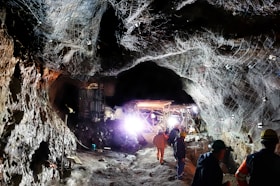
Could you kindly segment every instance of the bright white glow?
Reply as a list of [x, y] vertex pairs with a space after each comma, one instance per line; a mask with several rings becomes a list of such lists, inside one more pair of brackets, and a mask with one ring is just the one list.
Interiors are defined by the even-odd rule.
[[179, 123], [179, 122], [178, 118], [174, 116], [170, 116], [167, 120], [167, 122], [168, 128], [172, 128], [170, 129], [174, 128], [175, 125]]
[[189, 129], [189, 133], [193, 133], [196, 132], [195, 128], [191, 125]]
[[142, 119], [134, 115], [129, 115], [124, 117], [124, 128], [127, 132], [131, 134], [135, 134], [143, 131], [144, 129], [144, 122], [141, 120]]
[[192, 105], [192, 111], [194, 114], [198, 114], [199, 110], [197, 106], [196, 105]]
[[157, 118], [155, 117], [157, 116], [153, 113], [151, 113], [150, 117], [153, 119]]
[[257, 125], [259, 129], [263, 128], [263, 123], [259, 122], [261, 123], [258, 123]]

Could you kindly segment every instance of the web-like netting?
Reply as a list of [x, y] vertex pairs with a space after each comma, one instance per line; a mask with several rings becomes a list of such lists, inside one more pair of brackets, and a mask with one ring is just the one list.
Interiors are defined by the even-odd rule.
[[25, 22], [27, 26], [31, 26], [30, 35], [34, 35], [33, 45], [37, 45], [39, 49], [36, 56], [44, 62], [51, 68], [64, 70], [74, 75], [80, 74], [82, 72], [94, 75], [100, 68], [99, 60], [96, 56], [97, 41], [100, 28], [100, 22], [103, 14], [107, 7], [107, 2], [100, 0], [91, 1], [75, 0], [24, 0], [11, 0], [7, 2], [7, 4], [12, 13], [17, 12], [18, 16]]
[[[255, 133], [260, 127], [271, 126], [277, 128], [277, 124], [280, 101], [279, 95], [280, 77], [279, 49], [276, 38], [276, 33], [262, 34], [255, 36], [244, 38], [233, 38], [225, 39], [220, 32], [215, 34], [207, 30], [206, 31], [185, 37], [178, 32], [174, 37], [174, 44], [167, 41], [160, 41], [161, 45], [154, 45], [149, 47], [149, 52], [135, 60], [134, 64], [151, 60], [156, 61], [161, 65], [172, 69], [186, 80], [186, 91], [193, 96], [195, 100], [200, 107], [202, 115], [207, 122], [208, 128], [210, 132], [220, 134], [224, 131], [251, 133]], [[133, 1], [133, 4], [129, 1], [111, 2], [117, 10], [117, 15], [121, 17], [125, 24], [128, 30], [124, 36], [120, 39], [120, 43], [133, 50], [141, 50], [137, 47], [141, 42], [141, 37], [136, 38], [132, 33], [139, 25], [144, 24], [149, 25], [153, 20], [149, 15], [147, 8], [150, 1]], [[256, 13], [266, 15], [267, 13], [274, 14], [279, 8], [276, 3], [269, 1], [232, 1], [228, 2], [220, 1], [208, 1], [212, 4], [218, 4], [239, 14], [246, 12], [251, 14]], [[145, 44], [139, 45], [143, 47], [149, 46], [150, 42], [146, 40]]]
[[226, 40], [222, 36], [218, 36], [208, 32], [206, 32], [200, 36], [196, 36], [191, 39], [186, 41], [176, 40], [182, 54], [178, 54], [168, 57], [159, 63], [167, 65], [187, 80], [186, 85], [189, 93], [195, 98], [201, 109], [204, 116], [208, 122], [207, 123], [212, 132], [222, 133], [222, 131], [245, 132], [254, 132], [258, 127], [258, 125], [277, 125], [274, 120], [279, 119], [277, 115], [279, 111], [280, 98], [279, 97], [279, 77], [280, 67], [277, 58], [279, 55], [279, 50], [274, 42], [274, 38], [269, 36], [261, 36]]
[[276, 126], [277, 124], [280, 100], [279, 96], [280, 76], [280, 68], [278, 59], [279, 51], [273, 37], [265, 36], [260, 36], [244, 39], [246, 38], [232, 39], [227, 40], [220, 36], [215, 35], [212, 33], [206, 32], [201, 35], [188, 40], [184, 40], [177, 38], [175, 47], [173, 46], [167, 47], [165, 52], [161, 54], [157, 53], [149, 56], [149, 60], [156, 60], [162, 65], [172, 69], [179, 74], [182, 78], [186, 78], [186, 82], [187, 92], [194, 98], [201, 109], [203, 117], [207, 120], [208, 127], [212, 133], [222, 133], [222, 131], [243, 132], [253, 133], [261, 127], [269, 125]]
[[[210, 131], [218, 133], [222, 131], [251, 132], [257, 129], [258, 124], [274, 126], [279, 118], [276, 113], [279, 113], [279, 76], [280, 72], [279, 65], [279, 51], [276, 36], [280, 34], [272, 32], [244, 38], [224, 38], [222, 33], [214, 33], [206, 29], [189, 35], [179, 30], [175, 30], [169, 35], [170, 40], [166, 40], [164, 31], [166, 25], [164, 21], [156, 24], [155, 20], [163, 20], [168, 16], [160, 12], [156, 12], [151, 9], [152, 0], [95, 0], [59, 0], [10, 0], [8, 5], [20, 14], [29, 15], [33, 30], [38, 42], [44, 43], [37, 54], [45, 63], [53, 68], [65, 70], [74, 75], [94, 75], [100, 68], [100, 60], [96, 54], [101, 19], [108, 6], [112, 7], [123, 26], [122, 32], [116, 32], [117, 43], [130, 51], [137, 52], [138, 56], [128, 68], [140, 62], [152, 60], [161, 65], [172, 69], [186, 81], [186, 90], [195, 100], [199, 106], [203, 117], [206, 121]], [[279, 3], [270, 0], [254, 1], [209, 1], [209, 4], [225, 8], [227, 12], [231, 11], [233, 15], [237, 14], [241, 15], [244, 13], [262, 15], [274, 15], [279, 9]], [[178, 1], [170, 2], [170, 9], [179, 10], [184, 7], [197, 1]], [[148, 36], [142, 33], [144, 31], [149, 32]]]
[[278, 10], [279, 12], [279, 2], [272, 0], [241, 0], [243, 1], [237, 0], [226, 1], [220, 0], [209, 0], [210, 3], [216, 5], [224, 7], [224, 8], [233, 12], [233, 14], [244, 14], [242, 13], [250, 14], [254, 14], [261, 15], [259, 14], [266, 15], [271, 15], [272, 13], [276, 13], [276, 15]]
[[[7, 11], [16, 17], [14, 22], [10, 21], [11, 25], [23, 22], [22, 27], [15, 27], [19, 30], [27, 31], [32, 39], [30, 46], [22, 46], [34, 50], [35, 56], [51, 68], [64, 71], [72, 75], [87, 76], [93, 75], [100, 70], [100, 60], [97, 55], [100, 26], [103, 16], [110, 5], [113, 9], [123, 28], [116, 30], [116, 44], [138, 55], [128, 59], [133, 59], [124, 70], [144, 61], [155, 61], [160, 65], [171, 69], [181, 76], [185, 84], [185, 91], [192, 96], [199, 107], [202, 119], [206, 122], [209, 135], [221, 135], [224, 131], [243, 138], [248, 132], [255, 140], [260, 127], [268, 126], [275, 129], [279, 129], [280, 111], [280, 92], [279, 31], [275, 30], [249, 37], [233, 36], [225, 38], [221, 32], [204, 29], [188, 34], [188, 30], [178, 29], [167, 32], [167, 27], [174, 25], [168, 23], [170, 17], [162, 12], [153, 10], [151, 6], [156, 0], [12, 0], [6, 0]], [[23, 112], [22, 120], [10, 134], [11, 139], [7, 140], [6, 150], [10, 155], [11, 162], [19, 162], [18, 166], [14, 168], [13, 163], [5, 162], [5, 170], [12, 175], [23, 175], [23, 183], [29, 183], [33, 181], [32, 174], [29, 168], [29, 161], [35, 149], [22, 151], [22, 142], [35, 148], [39, 146], [39, 141], [51, 139], [50, 151], [53, 159], [62, 153], [61, 146], [66, 145], [66, 152], [71, 152], [71, 147], [75, 148], [74, 136], [68, 129], [65, 133], [70, 136], [57, 135], [65, 131], [61, 122], [49, 107], [43, 91], [37, 87], [40, 80], [40, 74], [34, 64], [27, 66], [21, 62], [18, 66], [22, 79], [17, 85], [21, 87], [19, 92], [13, 95], [9, 91], [9, 84], [16, 61], [12, 56], [13, 46], [1, 29], [1, 43], [0, 48], [1, 68], [1, 99], [0, 110], [1, 121], [10, 123], [10, 111], [18, 111]], [[230, 10], [232, 14], [254, 14], [260, 16], [274, 15], [279, 9], [279, 3], [271, 0], [251, 1], [231, 1], [209, 1], [209, 3]], [[167, 6], [169, 10], [176, 11], [197, 1], [191, 1], [175, 0]], [[46, 181], [51, 178], [50, 171], [40, 175], [45, 176], [41, 181]], [[0, 18], [2, 27], [5, 20], [5, 13], [1, 10]], [[15, 39], [15, 44], [21, 43], [25, 38]], [[167, 1], [157, 0], [159, 4]], [[111, 72], [118, 74], [118, 69]], [[1, 125], [0, 132], [5, 131]], [[37, 125], [41, 130], [35, 130]], [[48, 125], [40, 121], [53, 124]], [[64, 141], [64, 136], [69, 141]], [[13, 141], [13, 137], [18, 139]]]

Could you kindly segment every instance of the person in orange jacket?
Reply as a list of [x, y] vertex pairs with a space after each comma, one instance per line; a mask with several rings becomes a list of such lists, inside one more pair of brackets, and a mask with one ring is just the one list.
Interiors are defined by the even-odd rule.
[[235, 175], [239, 186], [279, 186], [280, 184], [279, 178], [280, 174], [280, 156], [274, 153], [275, 148], [279, 140], [277, 133], [271, 129], [266, 129], [261, 132], [261, 142], [264, 148], [259, 151], [249, 155], [246, 158], [239, 167], [236, 172]]
[[160, 162], [160, 164], [163, 164], [164, 162], [164, 152], [167, 142], [168, 136], [161, 130], [159, 130], [158, 134], [154, 136], [153, 140], [153, 144], [156, 146], [157, 150], [157, 158]]

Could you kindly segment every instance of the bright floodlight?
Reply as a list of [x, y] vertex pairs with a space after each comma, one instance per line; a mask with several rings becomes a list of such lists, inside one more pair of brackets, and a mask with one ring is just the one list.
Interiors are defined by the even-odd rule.
[[153, 113], [151, 113], [150, 117], [153, 119], [157, 118], [155, 117], [157, 116]]
[[133, 134], [138, 133], [143, 131], [144, 127], [143, 121], [138, 117], [134, 115], [129, 115], [124, 118], [124, 129], [129, 133]]
[[170, 116], [167, 120], [167, 124], [169, 128], [174, 128], [175, 125], [179, 123], [179, 122], [178, 118], [174, 116]]
[[199, 110], [197, 106], [196, 105], [192, 105], [192, 108], [191, 106], [192, 111], [194, 114], [198, 114]]

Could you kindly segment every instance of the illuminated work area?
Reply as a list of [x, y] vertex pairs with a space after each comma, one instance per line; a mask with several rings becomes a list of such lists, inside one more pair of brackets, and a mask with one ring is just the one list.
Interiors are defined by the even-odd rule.
[[[235, 0], [231, 1], [197, 0], [188, 1], [178, 0], [171, 1], [157, 0], [44, 0], [6, 0], [0, 2], [0, 147], [0, 184], [17, 185], [160, 185], [164, 182], [168, 185], [190, 185], [193, 178], [198, 156], [209, 149], [208, 145], [214, 140], [221, 138], [230, 149], [223, 167], [224, 179], [229, 179], [234, 186], [234, 172], [248, 154], [259, 150], [262, 146], [261, 132], [265, 129], [274, 129], [279, 137], [280, 131], [280, 84], [279, 39], [280, 33], [279, 18], [280, 2], [271, 0], [251, 1]], [[162, 165], [157, 162], [155, 146], [151, 143], [154, 135], [160, 132], [168, 133], [176, 126], [188, 134], [185, 139], [187, 154], [184, 176], [182, 180], [174, 180], [175, 162], [172, 146], [167, 145], [165, 153], [165, 161]], [[279, 154], [279, 144], [274, 151]]]

